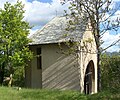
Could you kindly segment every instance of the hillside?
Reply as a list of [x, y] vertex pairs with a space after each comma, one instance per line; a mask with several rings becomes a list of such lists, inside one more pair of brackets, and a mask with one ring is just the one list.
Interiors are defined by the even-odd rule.
[[68, 91], [52, 90], [45, 90], [41, 89], [43, 90], [37, 89], [23, 89], [19, 90], [16, 88], [0, 87], [0, 100], [120, 100], [120, 90], [118, 93], [110, 92], [102, 92], [97, 94], [89, 95], [80, 94], [79, 92], [75, 91]]

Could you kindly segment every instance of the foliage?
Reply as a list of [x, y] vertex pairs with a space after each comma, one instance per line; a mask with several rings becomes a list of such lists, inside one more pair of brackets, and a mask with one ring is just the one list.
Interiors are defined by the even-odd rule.
[[7, 2], [4, 5], [4, 9], [0, 9], [0, 62], [2, 67], [4, 62], [4, 69], [8, 70], [10, 73], [14, 74], [14, 70], [15, 72], [17, 68], [15, 67], [20, 67], [27, 66], [27, 62], [32, 58], [32, 52], [30, 51], [28, 46], [27, 46], [30, 41], [27, 37], [29, 33], [29, 29], [31, 28], [28, 23], [23, 20], [24, 18], [24, 9], [23, 11], [24, 5], [22, 5], [22, 2], [17, 1], [17, 3], [13, 5]]
[[112, 90], [114, 90], [120, 88], [120, 73], [119, 75], [120, 69], [120, 53], [118, 53], [118, 55], [113, 54], [115, 55], [109, 55], [103, 54], [101, 58], [101, 79], [102, 83], [101, 81], [102, 85], [102, 89], [104, 90], [105, 89], [109, 90], [107, 89]]
[[90, 95], [88, 95], [88, 99], [86, 100], [119, 100], [120, 98], [120, 89], [119, 92], [113, 93], [115, 92], [107, 91], [103, 91], [96, 94]]
[[15, 71], [13, 75], [13, 85], [15, 86], [24, 87], [25, 83], [25, 71], [24, 66], [20, 66], [22, 67], [17, 67], [16, 66]]

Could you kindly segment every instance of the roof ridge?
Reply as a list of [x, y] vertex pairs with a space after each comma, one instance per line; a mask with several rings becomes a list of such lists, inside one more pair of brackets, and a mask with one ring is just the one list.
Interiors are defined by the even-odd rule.
[[[31, 35], [30, 39], [34, 40], [32, 41], [34, 42], [30, 43], [31, 45], [34, 44], [42, 44], [55, 43], [68, 41], [72, 39], [74, 40], [72, 41], [77, 41], [81, 39], [81, 36], [84, 31], [82, 28], [85, 26], [81, 25], [80, 26], [79, 30], [71, 31], [70, 32], [66, 31], [67, 23], [68, 20], [64, 18], [66, 18], [66, 16], [57, 16], [51, 19], [51, 20], [40, 29], [37, 31], [32, 35]], [[65, 37], [64, 33], [65, 34], [68, 33], [66, 34], [69, 34]]]

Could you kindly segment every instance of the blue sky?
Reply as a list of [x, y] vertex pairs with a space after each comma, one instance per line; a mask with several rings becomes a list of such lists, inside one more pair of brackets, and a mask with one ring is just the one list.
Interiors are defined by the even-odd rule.
[[[52, 2], [52, 0], [36, 0], [37, 1], [41, 2], [48, 3]], [[28, 2], [30, 2], [35, 1], [35, 0], [28, 0]]]
[[[57, 12], [57, 16], [61, 16], [64, 15], [64, 10], [68, 10], [68, 7], [69, 3], [65, 4], [66, 5], [61, 5], [60, 2], [60, 0], [20, 0], [18, 1], [22, 1], [25, 6], [24, 10], [26, 10], [25, 15], [23, 16], [25, 16], [24, 20], [30, 23], [30, 25], [34, 25], [34, 26], [30, 31], [31, 34], [33, 34], [42, 27], [53, 18], [56, 16], [56, 12]], [[111, 43], [115, 40], [119, 38], [120, 38], [120, 31], [119, 29], [118, 34], [113, 34], [113, 32], [109, 32], [109, 31], [104, 34], [103, 38], [102, 38], [105, 42], [102, 47], [105, 47]], [[17, 0], [0, 0], [0, 8], [3, 8], [4, 3], [7, 1], [13, 4], [16, 3]], [[108, 51], [119, 51], [120, 49], [120, 42], [119, 44], [118, 43], [119, 47], [117, 45], [117, 47], [115, 46], [108, 49]], [[118, 3], [114, 3], [114, 7], [115, 6], [120, 4], [120, 0], [113, 0], [113, 1]], [[119, 10], [118, 10], [116, 15], [120, 18], [120, 8], [119, 6]], [[114, 20], [114, 17], [113, 18]]]

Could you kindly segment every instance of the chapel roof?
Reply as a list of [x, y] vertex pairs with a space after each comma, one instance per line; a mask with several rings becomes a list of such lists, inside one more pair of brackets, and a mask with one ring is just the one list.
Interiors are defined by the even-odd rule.
[[70, 19], [64, 16], [60, 17], [56, 17], [54, 18], [39, 30], [33, 34], [29, 37], [32, 41], [29, 45], [45, 44], [56, 43], [66, 42], [71, 40], [73, 41], [77, 41], [81, 39], [82, 38], [82, 34], [85, 30], [85, 25], [84, 25], [81, 23], [77, 29], [73, 30], [71, 30], [67, 31], [66, 28], [68, 28], [68, 22]]

